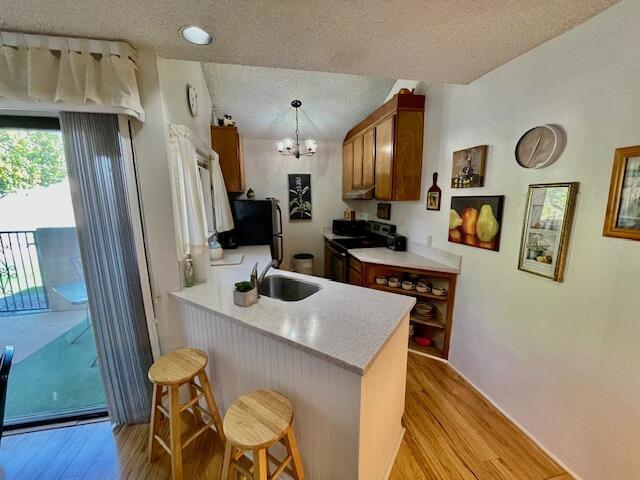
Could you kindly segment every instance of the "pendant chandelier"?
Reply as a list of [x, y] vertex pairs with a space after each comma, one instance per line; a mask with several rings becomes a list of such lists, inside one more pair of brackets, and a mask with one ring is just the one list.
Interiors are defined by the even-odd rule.
[[316, 141], [312, 139], [308, 139], [304, 141], [304, 147], [301, 151], [299, 140], [298, 108], [302, 105], [301, 101], [296, 99], [291, 102], [291, 106], [295, 108], [296, 122], [295, 139], [287, 138], [276, 143], [277, 149], [282, 155], [291, 155], [300, 158], [300, 156], [311, 156], [315, 154], [317, 149], [317, 145]]

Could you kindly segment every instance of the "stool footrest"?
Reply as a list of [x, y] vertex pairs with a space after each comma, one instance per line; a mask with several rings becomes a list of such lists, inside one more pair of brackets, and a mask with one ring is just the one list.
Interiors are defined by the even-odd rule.
[[184, 404], [180, 407], [180, 411], [181, 413], [188, 409], [193, 405], [200, 401], [201, 399], [205, 397], [204, 393], [199, 393], [198, 395], [185, 404]]
[[242, 475], [250, 479], [254, 478], [253, 477], [253, 472], [250, 470], [245, 468], [243, 465], [236, 461], [232, 461], [233, 467], [234, 468]]
[[159, 435], [155, 434], [154, 437], [158, 444], [171, 455], [171, 450], [170, 448], [163, 439]]
[[214, 419], [212, 413], [208, 410], [198, 405], [194, 405], [193, 408], [198, 410], [202, 416], [203, 414], [207, 417], [204, 419], [206, 424], [207, 423], [214, 422]]
[[168, 419], [170, 418], [170, 414], [169, 412], [164, 406], [160, 405], [156, 405], [156, 408]]
[[267, 452], [267, 455], [270, 462], [277, 466], [276, 470], [274, 472], [271, 480], [277, 479], [280, 474], [285, 473], [291, 477], [296, 478], [294, 473], [288, 466], [290, 462], [294, 459], [290, 453], [282, 462], [275, 457], [271, 454]]
[[195, 432], [185, 440], [182, 446], [183, 450], [185, 448], [199, 436], [209, 429], [214, 424], [213, 420], [204, 425]]

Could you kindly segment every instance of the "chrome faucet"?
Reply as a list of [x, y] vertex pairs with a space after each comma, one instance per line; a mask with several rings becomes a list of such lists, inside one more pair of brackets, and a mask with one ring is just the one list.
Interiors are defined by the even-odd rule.
[[272, 260], [264, 269], [258, 277], [258, 263], [256, 262], [252, 270], [250, 280], [257, 289], [264, 279], [268, 271], [272, 267], [278, 267], [278, 260]]

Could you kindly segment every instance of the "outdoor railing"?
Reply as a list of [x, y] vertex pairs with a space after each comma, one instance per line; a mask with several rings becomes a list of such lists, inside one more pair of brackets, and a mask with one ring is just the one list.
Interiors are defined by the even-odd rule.
[[0, 231], [0, 315], [24, 311], [42, 310], [48, 308], [48, 301], [45, 289], [43, 285], [38, 258], [35, 231]]

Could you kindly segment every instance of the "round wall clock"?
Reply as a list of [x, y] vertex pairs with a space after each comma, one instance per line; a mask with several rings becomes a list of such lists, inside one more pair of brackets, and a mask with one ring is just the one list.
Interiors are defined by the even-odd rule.
[[551, 165], [560, 155], [564, 147], [565, 139], [563, 130], [559, 127], [554, 125], [541, 125], [533, 128], [526, 132], [519, 140], [515, 149], [515, 155], [517, 163], [521, 166], [528, 169], [539, 169]]
[[198, 99], [198, 95], [196, 89], [191, 85], [187, 83], [187, 97], [190, 114], [195, 118], [198, 114], [198, 105], [197, 101]]

